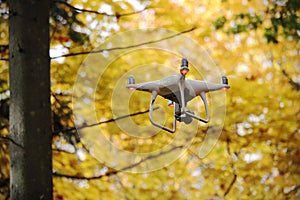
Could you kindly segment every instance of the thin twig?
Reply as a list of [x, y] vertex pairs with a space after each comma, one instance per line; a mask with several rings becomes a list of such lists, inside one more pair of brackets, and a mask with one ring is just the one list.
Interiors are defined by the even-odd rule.
[[231, 190], [233, 186], [236, 181], [237, 177], [237, 175], [235, 171], [234, 161], [232, 159], [232, 155], [230, 147], [230, 142], [231, 142], [229, 137], [227, 137], [226, 142], [226, 150], [228, 155], [231, 159], [231, 166], [232, 170], [233, 178], [230, 183], [228, 187], [224, 193], [224, 197], [226, 197], [226, 196]]
[[7, 11], [2, 11], [4, 12], [0, 12], [0, 16], [9, 16], [9, 12]]
[[[91, 127], [96, 126], [107, 123], [113, 122], [130, 117], [139, 115], [147, 113], [151, 110], [148, 109], [147, 110], [134, 113], [122, 116], [115, 118], [110, 119], [103, 121], [98, 122], [93, 124], [83, 125], [79, 127], [75, 127], [62, 130], [55, 131], [53, 134], [58, 134], [60, 132], [70, 132], [76, 130], [80, 130], [82, 129]], [[152, 110], [156, 110], [160, 108], [159, 107], [156, 107]]]
[[193, 27], [193, 28], [180, 32], [177, 33], [160, 39], [144, 42], [127, 46], [114, 47], [112, 48], [95, 50], [79, 52], [65, 54], [53, 57], [51, 57], [51, 59], [55, 59], [65, 57], [75, 56], [82, 55], [90, 54], [101, 53], [105, 51], [110, 52], [108, 51], [121, 50], [128, 49], [138, 47], [145, 45], [156, 43], [173, 38], [182, 34], [190, 32], [196, 29], [196, 27]]
[[104, 177], [105, 176], [110, 176], [118, 173], [118, 171], [117, 170], [114, 170], [110, 171], [102, 175], [90, 177], [79, 176], [73, 175], [63, 174], [55, 172], [54, 171], [53, 176], [57, 177], [61, 177], [73, 179], [86, 180], [91, 180], [100, 179]]
[[230, 184], [224, 194], [224, 197], [230, 192], [232, 187], [236, 181], [237, 177], [237, 175], [235, 174], [233, 174], [234, 176]]
[[52, 148], [52, 152], [56, 152], [68, 154], [75, 154], [75, 151], [74, 153], [72, 152], [61, 149], [56, 148]]
[[0, 139], [3, 139], [11, 142], [17, 146], [23, 149], [25, 148], [20, 144], [19, 144], [12, 139], [12, 138], [5, 136], [0, 135]]
[[1, 61], [9, 61], [9, 59], [7, 58], [0, 58]]
[[300, 89], [300, 84], [294, 81], [284, 69], [282, 69], [282, 72], [285, 77], [289, 80], [289, 83], [295, 90], [299, 91]]
[[114, 175], [125, 170], [131, 169], [135, 167], [148, 160], [150, 160], [166, 154], [171, 152], [176, 149], [185, 147], [183, 146], [185, 145], [181, 145], [179, 146], [175, 146], [172, 148], [166, 151], [163, 151], [155, 155], [150, 155], [148, 156], [136, 163], [134, 163], [119, 170], [113, 170], [106, 173], [98, 176], [88, 177], [72, 175], [63, 174], [55, 172], [54, 174], [53, 172], [53, 176], [59, 177], [63, 177], [67, 178], [85, 180], [90, 180], [101, 179], [102, 177]]
[[63, 4], [76, 11], [81, 12], [91, 13], [99, 15], [107, 16], [111, 17], [115, 17], [120, 18], [120, 17], [132, 15], [140, 13], [150, 8], [151, 7], [145, 7], [144, 9], [137, 11], [125, 13], [107, 14], [109, 13], [94, 11], [96, 10], [81, 9], [74, 6], [64, 1], [56, 0], [53, 2]]

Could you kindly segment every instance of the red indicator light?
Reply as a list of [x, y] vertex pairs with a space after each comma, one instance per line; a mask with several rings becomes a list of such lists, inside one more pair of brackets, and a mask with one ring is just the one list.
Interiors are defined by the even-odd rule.
[[129, 87], [128, 90], [132, 91], [136, 89], [137, 88], [131, 87]]
[[180, 71], [182, 75], [186, 75], [189, 71], [189, 69], [183, 69]]
[[172, 102], [167, 105], [170, 107], [174, 107], [174, 103]]
[[226, 91], [230, 88], [226, 87], [223, 87], [222, 90], [224, 91]]

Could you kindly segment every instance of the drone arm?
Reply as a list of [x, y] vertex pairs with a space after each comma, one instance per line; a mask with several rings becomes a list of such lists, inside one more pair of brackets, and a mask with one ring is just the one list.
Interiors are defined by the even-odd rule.
[[205, 122], [203, 123], [208, 123], [209, 121], [209, 113], [208, 104], [206, 98], [205, 92], [201, 92], [200, 95], [201, 98], [204, 104], [205, 108], [206, 115], [206, 119], [203, 119], [197, 116], [190, 112], [186, 112], [184, 113], [191, 117], [200, 121]]
[[[153, 112], [153, 107], [155, 100], [157, 96], [157, 91], [152, 91], [152, 95], [150, 105], [150, 111], [149, 116], [150, 114], [150, 120], [153, 125], [162, 129], [171, 133], [174, 133], [176, 130], [176, 119], [174, 116], [173, 127], [173, 129], [171, 129], [159, 124], [154, 121], [152, 116]], [[174, 110], [174, 115], [175, 117], [175, 108]]]
[[185, 100], [184, 89], [184, 84], [183, 86], [184, 82], [183, 81], [179, 81], [179, 84], [178, 84], [180, 92], [181, 100], [181, 106], [184, 112], [186, 104]]

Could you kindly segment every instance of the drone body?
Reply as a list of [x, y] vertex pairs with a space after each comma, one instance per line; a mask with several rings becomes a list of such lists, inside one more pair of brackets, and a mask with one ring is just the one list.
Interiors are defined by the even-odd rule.
[[[193, 118], [208, 124], [209, 118], [208, 104], [206, 98], [206, 93], [209, 92], [219, 90], [226, 90], [230, 88], [227, 78], [223, 75], [221, 84], [209, 83], [204, 81], [194, 80], [190, 80], [185, 77], [189, 70], [188, 66], [188, 62], [184, 57], [181, 62], [180, 74], [168, 76], [159, 80], [137, 84], [136, 84], [133, 76], [128, 76], [128, 82], [127, 89], [132, 90], [137, 90], [144, 91], [152, 93], [152, 96], [150, 104], [150, 120], [153, 125], [172, 133], [176, 132], [176, 121], [183, 122], [187, 124], [191, 123]], [[153, 109], [153, 105], [158, 94], [169, 101], [169, 106], [174, 106], [174, 113], [173, 128], [171, 129], [155, 122], [152, 117]], [[186, 106], [188, 102], [199, 95], [204, 103], [206, 114], [206, 119], [203, 119], [197, 116], [192, 112], [186, 109]]]

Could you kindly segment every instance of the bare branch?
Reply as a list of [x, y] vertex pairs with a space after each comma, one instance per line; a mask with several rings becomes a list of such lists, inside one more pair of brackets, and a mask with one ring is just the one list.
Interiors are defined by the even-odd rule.
[[125, 170], [131, 169], [135, 167], [148, 160], [150, 160], [161, 156], [169, 153], [176, 149], [179, 149], [184, 147], [184, 145], [179, 145], [181, 146], [175, 146], [172, 148], [166, 151], [162, 151], [159, 153], [155, 155], [150, 155], [148, 156], [136, 163], [132, 163], [134, 164], [121, 168], [123, 169], [117, 170], [113, 170], [106, 173], [102, 175], [90, 177], [78, 176], [74, 175], [70, 175], [58, 173], [57, 172], [53, 173], [53, 176], [59, 177], [63, 177], [67, 178], [85, 180], [91, 180], [100, 179], [106, 176], [106, 177], [109, 176], [114, 175]]
[[[77, 128], [77, 130], [81, 130], [81, 129], [95, 126], [103, 124], [117, 121], [123, 119], [130, 117], [139, 115], [144, 114], [149, 112], [149, 109], [147, 109], [147, 110], [134, 113], [126, 115], [111, 119], [103, 121], [93, 124], [88, 125], [84, 125], [80, 127]], [[156, 110], [160, 108], [159, 107], [156, 107], [152, 110]]]
[[292, 79], [287, 72], [283, 69], [282, 68], [282, 72], [285, 77], [289, 80], [289, 83], [295, 90], [299, 91], [300, 89], [300, 84], [296, 82], [293, 80]]
[[19, 147], [23, 149], [24, 147], [20, 144], [19, 144], [11, 138], [7, 136], [4, 136], [0, 135], [0, 139], [1, 139], [12, 142], [14, 144]]
[[0, 52], [2, 55], [1, 57], [0, 55], [0, 60], [3, 61], [7, 61], [10, 59], [3, 57], [2, 56], [7, 54], [5, 54], [6, 52], [7, 50], [8, 52], [9, 46], [8, 44], [0, 44]]
[[0, 44], [0, 53], [4, 53], [5, 51], [9, 49], [9, 45], [7, 44]]
[[133, 48], [138, 47], [145, 45], [156, 43], [173, 38], [182, 34], [190, 32], [196, 29], [196, 27], [193, 27], [193, 28], [180, 32], [177, 33], [160, 39], [144, 42], [137, 44], [129, 45], [131, 46], [116, 47], [105, 49], [94, 50], [82, 52], [78, 52], [70, 53], [53, 57], [51, 57], [51, 59], [55, 59], [63, 57], [67, 57], [74, 56], [90, 54], [101, 53], [105, 51], [110, 52], [108, 51], [120, 50]]
[[0, 17], [3, 16], [9, 16], [9, 12], [7, 11], [1, 11], [0, 13]]
[[131, 169], [135, 167], [148, 160], [150, 160], [166, 154], [172, 152], [174, 150], [179, 148], [179, 149], [184, 147], [184, 145], [179, 145], [181, 146], [175, 146], [172, 148], [166, 151], [163, 151], [158, 154], [154, 155], [150, 155], [146, 157], [143, 159], [142, 159], [138, 162], [129, 166], [122, 168], [120, 171]]
[[230, 192], [232, 187], [236, 181], [237, 177], [237, 175], [235, 174], [233, 174], [234, 176], [230, 184], [224, 194], [224, 197]]
[[231, 190], [233, 186], [236, 181], [237, 177], [237, 175], [235, 171], [234, 161], [233, 163], [232, 159], [232, 155], [230, 147], [230, 139], [231, 138], [227, 137], [226, 142], [226, 150], [228, 155], [230, 156], [231, 160], [231, 166], [232, 170], [233, 178], [230, 183], [228, 187], [224, 193], [224, 197], [226, 197], [226, 196]]
[[57, 177], [61, 177], [73, 179], [86, 180], [91, 180], [100, 179], [106, 176], [110, 176], [118, 173], [118, 171], [117, 170], [113, 170], [111, 171], [110, 171], [102, 175], [91, 177], [78, 176], [74, 175], [63, 174], [55, 172], [54, 171], [53, 176]]
[[150, 8], [151, 7], [146, 7], [143, 9], [139, 11], [137, 11], [125, 13], [107, 14], [109, 13], [99, 12], [94, 10], [82, 9], [76, 7], [64, 1], [56, 0], [54, 2], [66, 5], [68, 7], [76, 11], [81, 12], [91, 13], [99, 15], [107, 16], [111, 17], [115, 17], [119, 18], [121, 17], [128, 16], [140, 13]]
[[75, 151], [74, 153], [69, 151], [64, 150], [56, 148], [52, 148], [52, 152], [56, 152], [68, 154], [75, 154]]
[[[58, 134], [60, 132], [70, 132], [76, 130], [80, 130], [82, 129], [91, 127], [96, 126], [107, 123], [113, 122], [130, 117], [139, 115], [147, 113], [151, 110], [148, 109], [147, 110], [134, 113], [122, 116], [115, 118], [110, 119], [108, 120], [102, 121], [92, 124], [86, 124], [79, 127], [75, 127], [67, 129], [61, 130], [59, 130], [52, 133], [54, 134]], [[160, 109], [159, 108], [159, 107], [155, 107], [154, 110]]]
[[1, 61], [9, 61], [9, 59], [7, 58], [0, 58]]

